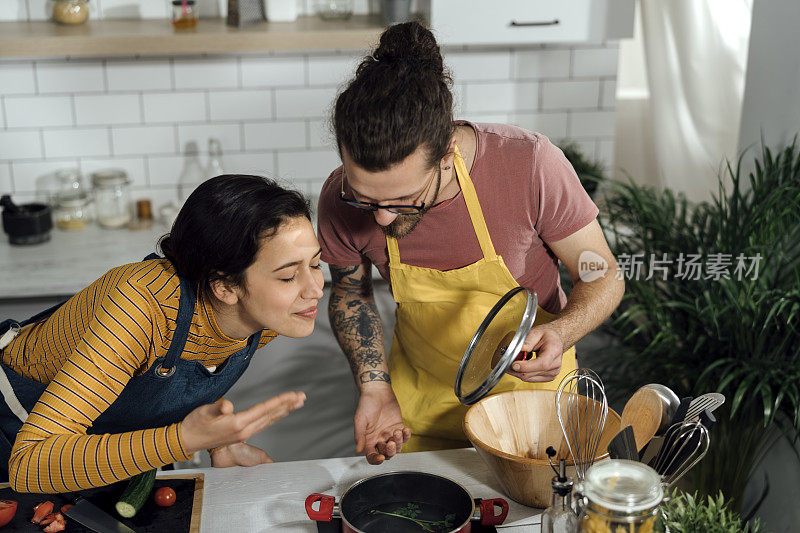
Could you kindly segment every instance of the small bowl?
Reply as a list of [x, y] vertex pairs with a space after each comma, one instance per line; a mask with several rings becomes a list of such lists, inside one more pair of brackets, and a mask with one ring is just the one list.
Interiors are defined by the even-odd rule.
[[48, 205], [38, 203], [20, 204], [16, 213], [6, 208], [2, 211], [3, 230], [8, 234], [10, 244], [21, 245], [38, 244], [49, 240], [52, 227], [51, 209]]
[[[464, 419], [464, 431], [468, 438], [501, 485], [505, 494], [517, 502], [530, 507], [545, 508], [551, 504], [552, 494], [551, 480], [555, 475], [549, 464], [546, 450], [550, 445], [558, 451], [553, 461], [555, 465], [563, 457], [567, 466], [567, 475], [577, 481], [575, 468], [565, 439], [558, 421], [555, 406], [556, 392], [551, 390], [514, 390], [487, 397], [470, 407]], [[608, 458], [607, 445], [620, 429], [620, 416], [609, 407], [607, 418], [594, 461]]]

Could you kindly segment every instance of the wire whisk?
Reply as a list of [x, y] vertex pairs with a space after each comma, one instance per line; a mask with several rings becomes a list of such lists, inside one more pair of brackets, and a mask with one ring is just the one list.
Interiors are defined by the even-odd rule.
[[650, 464], [670, 488], [705, 456], [710, 444], [710, 437], [708, 429], [699, 421], [679, 422], [669, 427], [665, 433], [663, 444]]
[[578, 368], [565, 375], [558, 387], [555, 396], [557, 416], [572, 459], [575, 466], [578, 479], [583, 481], [586, 472], [595, 460], [605, 425], [608, 412], [608, 404], [602, 381], [596, 373], [586, 368]]

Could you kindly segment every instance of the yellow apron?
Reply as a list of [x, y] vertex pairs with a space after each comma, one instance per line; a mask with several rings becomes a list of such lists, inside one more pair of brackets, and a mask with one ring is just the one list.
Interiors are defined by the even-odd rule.
[[[484, 257], [463, 268], [445, 271], [402, 264], [397, 240], [387, 236], [390, 277], [394, 298], [397, 304], [393, 343], [390, 354], [389, 365], [393, 389], [399, 402], [405, 425], [412, 431], [411, 441], [403, 446], [403, 452], [455, 448], [469, 446], [462, 429], [462, 423], [467, 407], [460, 403], [454, 394], [454, 384], [460, 360], [475, 330], [501, 296], [518, 284], [493, 246], [474, 187], [460, 153], [456, 147], [454, 161], [457, 178]], [[555, 389], [565, 374], [576, 367], [575, 352], [573, 347], [563, 354], [561, 372], [554, 381], [547, 383], [527, 383], [506, 374], [492, 390], [492, 394], [517, 389]], [[535, 324], [551, 321], [555, 316], [538, 307]]]

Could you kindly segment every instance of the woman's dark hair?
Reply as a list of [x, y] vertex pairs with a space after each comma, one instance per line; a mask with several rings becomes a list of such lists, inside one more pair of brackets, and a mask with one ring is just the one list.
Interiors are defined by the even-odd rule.
[[445, 69], [439, 47], [432, 33], [418, 22], [407, 22], [389, 27], [382, 33], [379, 45], [370, 56], [365, 57], [357, 68], [355, 76], [336, 100], [333, 116], [333, 127], [340, 154], [343, 148], [358, 166], [368, 171], [382, 171], [401, 161], [423, 144], [427, 149], [429, 166], [434, 166], [447, 152], [454, 129], [452, 105], [451, 78]]
[[289, 219], [299, 217], [311, 218], [309, 203], [299, 192], [283, 188], [268, 178], [250, 175], [222, 175], [210, 179], [199, 185], [186, 200], [171, 228], [170, 232], [161, 238], [159, 244], [165, 257], [171, 261], [180, 275], [185, 277], [205, 291], [210, 290], [210, 283], [216, 280], [224, 279], [244, 288], [244, 271], [255, 261], [262, 239], [276, 233], [280, 225]]

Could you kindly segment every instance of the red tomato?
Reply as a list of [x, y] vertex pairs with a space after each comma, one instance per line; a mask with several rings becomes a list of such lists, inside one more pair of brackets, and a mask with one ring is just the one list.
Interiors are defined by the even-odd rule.
[[156, 504], [163, 507], [167, 507], [171, 506], [175, 503], [176, 499], [176, 493], [172, 488], [168, 487], [161, 487], [155, 491], [154, 498]]
[[11, 521], [15, 515], [18, 506], [18, 502], [13, 500], [0, 500], [0, 527], [7, 525]]
[[42, 531], [45, 533], [57, 533], [66, 530], [66, 522], [64, 518], [59, 512], [54, 515], [55, 519]]
[[38, 524], [49, 514], [53, 511], [54, 505], [52, 501], [46, 501], [41, 503], [34, 507], [35, 514], [31, 520], [32, 523]]
[[50, 513], [39, 522], [39, 526], [44, 526], [48, 525], [53, 522], [56, 518], [56, 514], [54, 513]]

